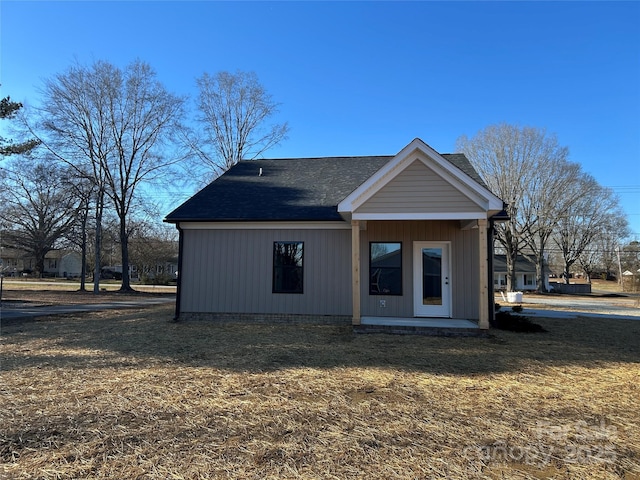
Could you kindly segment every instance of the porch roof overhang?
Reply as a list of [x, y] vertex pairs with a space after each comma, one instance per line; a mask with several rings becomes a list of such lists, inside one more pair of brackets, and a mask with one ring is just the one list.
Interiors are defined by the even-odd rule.
[[469, 220], [488, 219], [487, 212], [447, 212], [439, 213], [427, 212], [421, 213], [409, 212], [388, 214], [390, 213], [365, 213], [339, 212], [346, 221], [357, 220], [442, 220], [459, 220], [464, 221]]

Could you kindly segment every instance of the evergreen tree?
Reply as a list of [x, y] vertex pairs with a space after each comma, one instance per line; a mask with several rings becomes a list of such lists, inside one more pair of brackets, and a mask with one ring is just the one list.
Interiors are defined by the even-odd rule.
[[[39, 140], [31, 139], [23, 142], [15, 143], [11, 139], [6, 139], [0, 136], [0, 156], [8, 156], [14, 154], [23, 154], [28, 152], [34, 148], [39, 144]], [[0, 100], [0, 119], [10, 119], [14, 118], [18, 111], [23, 107], [22, 103], [11, 101], [10, 97], [5, 97]]]

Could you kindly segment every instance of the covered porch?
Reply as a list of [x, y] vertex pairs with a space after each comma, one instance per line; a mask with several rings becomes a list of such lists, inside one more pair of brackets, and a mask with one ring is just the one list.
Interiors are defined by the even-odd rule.
[[[488, 190], [465, 157], [457, 154], [442, 156], [417, 138], [338, 205], [338, 213], [351, 224], [352, 282], [352, 325], [368, 331], [378, 329], [430, 329], [446, 331], [487, 331], [493, 310], [491, 260], [491, 218], [502, 210], [503, 202]], [[381, 288], [378, 273], [386, 274], [388, 284]]]
[[[489, 272], [490, 237], [487, 219], [425, 221], [368, 221], [352, 220], [352, 325], [363, 331], [386, 331], [393, 329], [398, 331], [430, 329], [452, 334], [471, 333], [489, 329], [491, 285]], [[400, 246], [402, 286], [400, 292], [386, 294], [378, 292], [376, 269], [372, 259], [373, 247], [391, 241]], [[440, 232], [440, 236], [432, 236], [434, 231]]]

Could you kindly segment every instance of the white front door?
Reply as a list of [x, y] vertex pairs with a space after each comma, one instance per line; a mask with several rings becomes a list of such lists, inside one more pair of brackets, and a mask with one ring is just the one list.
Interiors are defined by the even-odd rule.
[[449, 242], [421, 242], [414, 242], [413, 253], [414, 315], [418, 317], [440, 317], [447, 318], [451, 317], [451, 289], [449, 255]]

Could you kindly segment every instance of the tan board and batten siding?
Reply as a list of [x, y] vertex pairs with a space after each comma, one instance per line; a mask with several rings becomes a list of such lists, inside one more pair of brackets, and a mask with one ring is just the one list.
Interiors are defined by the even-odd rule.
[[[345, 229], [185, 229], [184, 234], [184, 254], [182, 268], [187, 273], [183, 277], [181, 303], [181, 312], [202, 313], [209, 312], [226, 313], [325, 315], [352, 315], [351, 268], [351, 231], [345, 221]], [[461, 230], [459, 221], [369, 221], [365, 230], [361, 231], [361, 303], [362, 315], [399, 317], [413, 317], [413, 270], [412, 245], [414, 241], [450, 241], [451, 247], [452, 314], [454, 318], [478, 319], [478, 286], [475, 280], [478, 276], [478, 229]], [[369, 244], [373, 241], [402, 242], [403, 296], [369, 295]], [[272, 294], [273, 245], [275, 241], [304, 241], [304, 294]], [[386, 307], [380, 307], [380, 299], [386, 299]]]
[[482, 212], [482, 208], [420, 161], [416, 160], [357, 209], [355, 213], [375, 213], [379, 214], [396, 213], [441, 213], [464, 212]]
[[[322, 315], [350, 315], [352, 298], [350, 269], [351, 239], [350, 230], [286, 229], [197, 229], [184, 231], [184, 253], [182, 270], [189, 273], [183, 276], [181, 306], [182, 312], [195, 312]], [[275, 241], [304, 241], [304, 294], [290, 294], [272, 293], [273, 245]]]

